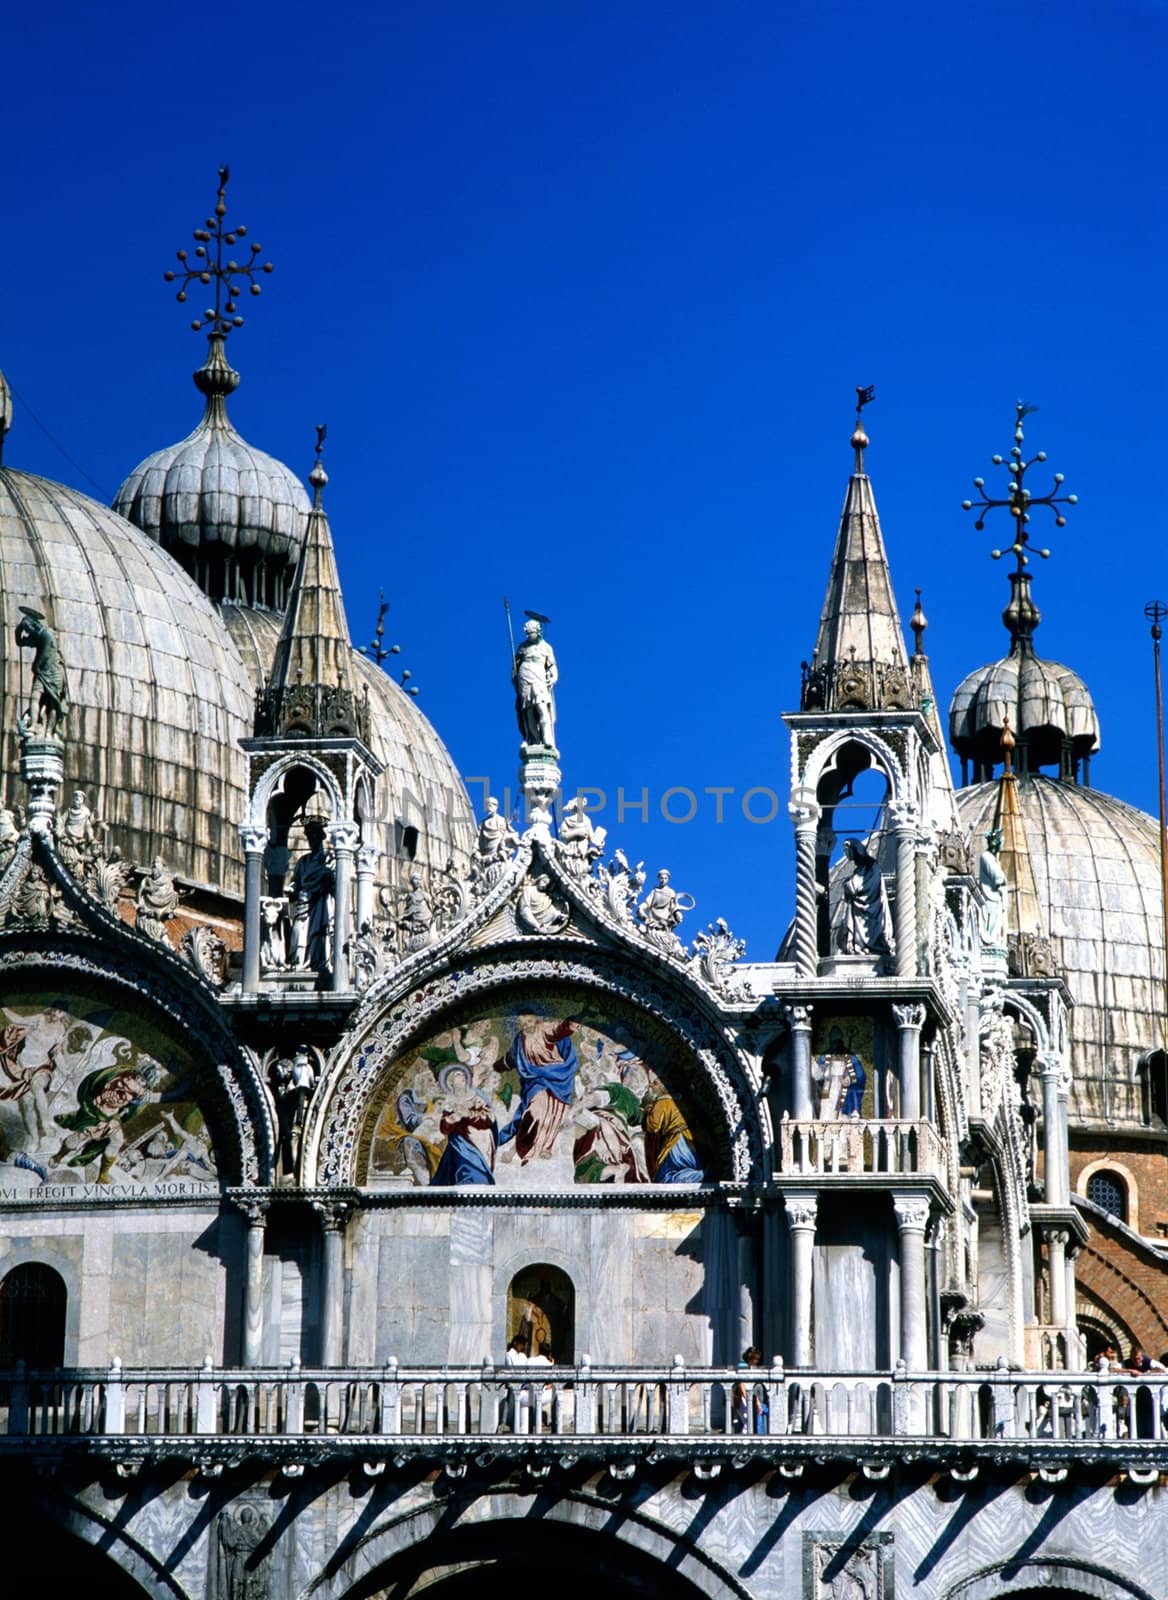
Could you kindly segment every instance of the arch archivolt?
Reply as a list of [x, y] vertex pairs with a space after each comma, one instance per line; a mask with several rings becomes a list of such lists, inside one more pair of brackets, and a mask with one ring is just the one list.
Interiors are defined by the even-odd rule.
[[1011, 1595], [1028, 1596], [1038, 1589], [1080, 1597], [1084, 1600], [1157, 1600], [1152, 1592], [1134, 1581], [1116, 1573], [1113, 1566], [1103, 1568], [1089, 1562], [1059, 1557], [1036, 1557], [1023, 1560], [1007, 1560], [984, 1569], [962, 1580], [945, 1592], [944, 1600], [1008, 1600]]
[[738, 1050], [726, 1029], [717, 1025], [691, 993], [621, 959], [593, 950], [582, 956], [578, 945], [566, 947], [562, 955], [500, 957], [496, 949], [482, 961], [429, 974], [415, 989], [385, 1000], [385, 1007], [356, 1038], [345, 1041], [331, 1063], [311, 1108], [305, 1135], [305, 1181], [326, 1187], [361, 1182], [362, 1140], [378, 1090], [394, 1063], [431, 1033], [473, 1012], [474, 1006], [501, 1005], [556, 993], [610, 1001], [621, 1016], [667, 1044], [674, 1058], [684, 1064], [682, 1085], [705, 1120], [708, 1142], [717, 1153], [718, 1177], [741, 1183], [761, 1168], [768, 1141], [765, 1108], [761, 1106], [757, 1067], [747, 1054]]
[[[373, 1586], [378, 1569], [404, 1559], [417, 1569], [426, 1558], [426, 1542], [434, 1540], [432, 1568], [444, 1568], [451, 1559], [443, 1544], [450, 1536], [508, 1522], [532, 1529], [532, 1496], [501, 1490], [472, 1496], [459, 1503], [434, 1500], [389, 1519], [360, 1541], [342, 1562], [325, 1570], [302, 1590], [299, 1600], [343, 1600], [353, 1590], [366, 1595], [376, 1592]], [[662, 1567], [662, 1594], [670, 1594], [669, 1578], [677, 1575], [710, 1600], [751, 1600], [751, 1592], [701, 1550], [644, 1511], [623, 1507], [615, 1517], [612, 1502], [577, 1491], [543, 1504], [538, 1521], [593, 1536], [618, 1552], [623, 1547]]]
[[824, 779], [837, 772], [842, 780], [856, 774], [847, 772], [840, 759], [848, 749], [861, 748], [869, 757], [869, 765], [856, 770], [868, 770], [873, 767], [884, 775], [889, 785], [888, 804], [898, 804], [912, 799], [909, 782], [903, 765], [891, 747], [870, 729], [856, 727], [825, 739], [816, 746], [798, 781], [800, 786], [814, 793], [820, 805], [819, 791]]
[[335, 774], [325, 764], [308, 752], [294, 751], [275, 760], [260, 776], [252, 793], [249, 810], [249, 824], [266, 830], [269, 820], [268, 813], [272, 800], [282, 793], [288, 778], [298, 770], [310, 773], [327, 796], [332, 822], [350, 821], [350, 811]]

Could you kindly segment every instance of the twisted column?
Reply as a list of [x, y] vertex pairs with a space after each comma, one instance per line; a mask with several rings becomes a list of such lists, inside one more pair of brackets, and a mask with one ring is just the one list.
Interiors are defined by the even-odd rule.
[[916, 884], [916, 840], [917, 808], [909, 802], [900, 802], [889, 808], [896, 849], [897, 875], [897, 890], [895, 924], [896, 948], [896, 976], [915, 976], [918, 968]]
[[818, 959], [818, 890], [816, 872], [816, 836], [821, 813], [820, 807], [808, 796], [796, 791], [787, 807], [795, 830], [796, 862], [796, 903], [795, 948], [797, 970], [801, 975], [812, 976], [816, 974]]

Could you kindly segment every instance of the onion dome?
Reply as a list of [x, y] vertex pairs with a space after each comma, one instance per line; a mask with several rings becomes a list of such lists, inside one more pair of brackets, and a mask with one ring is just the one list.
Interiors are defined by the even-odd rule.
[[128, 475], [114, 499], [114, 509], [163, 546], [212, 598], [282, 606], [298, 560], [310, 506], [304, 487], [289, 467], [247, 443], [228, 420], [227, 398], [239, 384], [239, 375], [226, 360], [223, 337], [213, 335], [208, 360], [194, 375], [196, 385], [206, 398], [204, 416], [196, 429], [184, 440], [150, 455]]
[[[1074, 1076], [1071, 1115], [1080, 1122], [1144, 1122], [1140, 1062], [1151, 1052], [1164, 1047], [1164, 943], [1158, 822], [1110, 795], [1035, 773], [1018, 780], [1014, 796], [1024, 823], [1035, 887], [1057, 971], [1065, 977], [1073, 999]], [[1000, 803], [999, 784], [985, 781], [956, 795], [962, 823], [978, 838], [989, 831]]]
[[66, 784], [82, 787], [125, 858], [141, 863], [161, 854], [186, 882], [219, 893], [241, 895], [243, 880], [236, 827], [246, 805], [244, 760], [238, 741], [250, 732], [252, 695], [247, 671], [216, 607], [158, 546], [116, 513], [63, 485], [0, 466], [0, 748], [6, 804], [20, 801], [17, 723], [27, 698], [20, 653], [12, 643], [23, 605], [46, 614], [69, 675], [70, 707], [63, 733]]

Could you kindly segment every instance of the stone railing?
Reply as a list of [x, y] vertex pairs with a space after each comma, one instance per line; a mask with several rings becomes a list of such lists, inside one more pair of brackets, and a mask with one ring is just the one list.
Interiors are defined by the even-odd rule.
[[944, 1180], [946, 1169], [946, 1147], [931, 1122], [889, 1119], [863, 1120], [856, 1116], [832, 1121], [794, 1121], [785, 1116], [780, 1124], [779, 1155], [781, 1172], [788, 1175], [813, 1175], [819, 1177], [865, 1174], [906, 1174], [932, 1176]]
[[1065, 1463], [1083, 1456], [1168, 1463], [1168, 1374], [1107, 1376], [1012, 1372], [1003, 1365], [989, 1372], [910, 1374], [900, 1365], [893, 1372], [844, 1374], [782, 1369], [687, 1369], [678, 1358], [670, 1369], [595, 1368], [585, 1359], [575, 1368], [471, 1368], [287, 1369], [124, 1370], [120, 1368], [0, 1373], [0, 1452], [85, 1443], [86, 1452], [145, 1457], [167, 1440], [166, 1451], [198, 1458], [342, 1453], [440, 1456], [491, 1439], [497, 1454], [538, 1453], [543, 1459], [612, 1452], [705, 1455], [847, 1456], [868, 1462], [937, 1454], [967, 1461], [983, 1454]]

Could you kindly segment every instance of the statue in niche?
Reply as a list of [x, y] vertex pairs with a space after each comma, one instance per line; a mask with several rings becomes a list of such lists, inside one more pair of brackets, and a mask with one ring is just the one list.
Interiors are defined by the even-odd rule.
[[692, 896], [678, 892], [671, 887], [671, 874], [664, 868], [658, 872], [656, 885], [637, 909], [644, 936], [663, 952], [675, 954], [683, 951], [675, 931], [680, 924], [685, 912], [694, 909], [696, 903]]
[[223, 1508], [218, 1519], [218, 1554], [215, 1566], [214, 1600], [268, 1600], [272, 1589], [271, 1552], [259, 1557], [258, 1552], [270, 1530], [271, 1518], [258, 1507], [247, 1502]]
[[581, 796], [575, 796], [566, 803], [557, 836], [561, 863], [574, 878], [582, 879], [590, 874], [594, 863], [602, 854], [606, 837], [606, 829], [595, 827], [588, 816], [585, 802]]
[[535, 748], [554, 749], [555, 704], [553, 690], [558, 677], [558, 668], [552, 647], [543, 639], [541, 621], [530, 616], [524, 627], [524, 638], [515, 651], [513, 674], [518, 722], [524, 745]]
[[57, 850], [63, 864], [77, 881], [88, 887], [93, 879], [97, 860], [102, 850], [103, 825], [91, 809], [86, 792], [79, 788], [74, 791], [69, 807], [58, 820], [57, 833]]
[[501, 879], [519, 841], [519, 836], [508, 818], [501, 814], [498, 799], [491, 795], [486, 801], [486, 812], [479, 829], [476, 857], [473, 864], [475, 881], [486, 891]]
[[[26, 735], [37, 733], [51, 739], [58, 738], [68, 713], [68, 691], [65, 667], [54, 636], [42, 613], [26, 606], [20, 606], [21, 618], [15, 629], [15, 642], [19, 649], [29, 648], [33, 649], [32, 682], [27, 710], [20, 718], [21, 731]], [[39, 690], [39, 701], [35, 720], [33, 714], [33, 694]]]
[[167, 869], [162, 856], [156, 856], [149, 870], [143, 877], [138, 888], [136, 925], [139, 932], [160, 942], [169, 943], [167, 924], [177, 913], [181, 900], [181, 893], [176, 884], [173, 874]]
[[335, 887], [335, 876], [325, 850], [325, 825], [318, 819], [308, 819], [303, 826], [309, 849], [297, 859], [293, 871], [290, 889], [291, 909], [291, 958], [293, 967], [325, 972], [329, 965], [329, 948], [332, 923], [332, 899]]
[[978, 857], [978, 882], [983, 894], [980, 922], [981, 943], [988, 949], [1002, 949], [1005, 945], [1005, 894], [1008, 878], [998, 859], [1003, 837], [1001, 829], [993, 828], [985, 835], [986, 847]]
[[315, 1066], [309, 1050], [302, 1044], [290, 1059], [278, 1059], [272, 1070], [273, 1086], [276, 1095], [281, 1141], [281, 1157], [286, 1176], [293, 1176], [297, 1165], [308, 1108], [316, 1082]]
[[860, 1057], [851, 1048], [838, 1025], [833, 1025], [828, 1036], [826, 1051], [816, 1056], [812, 1062], [811, 1075], [816, 1086], [818, 1103], [816, 1113], [818, 1120], [834, 1120], [862, 1115], [866, 1073]]
[[560, 932], [567, 926], [569, 919], [568, 907], [550, 892], [551, 880], [547, 874], [541, 874], [536, 877], [526, 879], [521, 890], [517, 906], [517, 918], [521, 926], [530, 932], [552, 934]]
[[398, 921], [402, 952], [407, 955], [425, 948], [431, 943], [433, 926], [433, 910], [430, 899], [423, 884], [421, 872], [416, 868], [409, 874], [409, 885], [404, 897], [403, 909]]
[[890, 959], [894, 953], [887, 893], [879, 862], [859, 840], [849, 839], [844, 843], [844, 854], [850, 865], [843, 880], [836, 915], [835, 943], [840, 953], [847, 955], [872, 955]]

